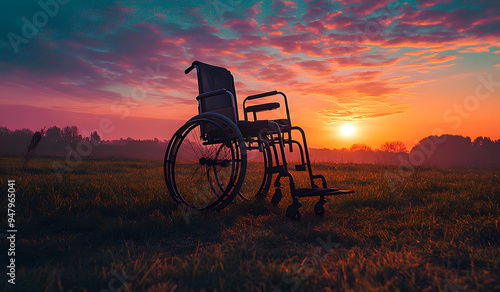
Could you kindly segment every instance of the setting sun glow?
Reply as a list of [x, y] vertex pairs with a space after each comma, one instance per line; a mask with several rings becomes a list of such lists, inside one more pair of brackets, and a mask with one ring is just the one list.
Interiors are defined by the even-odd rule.
[[347, 137], [349, 137], [353, 135], [355, 131], [355, 129], [352, 125], [348, 124], [342, 125], [340, 129], [342, 136]]

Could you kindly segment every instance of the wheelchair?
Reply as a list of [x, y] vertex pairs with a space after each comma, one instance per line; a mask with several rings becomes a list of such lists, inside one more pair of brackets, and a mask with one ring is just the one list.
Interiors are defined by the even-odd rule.
[[[284, 177], [288, 180], [292, 202], [285, 212], [287, 217], [296, 220], [301, 220], [299, 199], [305, 197], [320, 197], [314, 208], [315, 215], [324, 216], [325, 212], [324, 206], [327, 196], [355, 193], [351, 190], [341, 190], [334, 188], [328, 188], [325, 177], [312, 172], [305, 134], [302, 128], [292, 125], [286, 96], [283, 92], [272, 91], [246, 97], [243, 102], [244, 120], [239, 119], [234, 81], [232, 74], [227, 69], [203, 63], [195, 60], [190, 67], [184, 71], [186, 75], [196, 68], [199, 93], [197, 97], [199, 114], [189, 120], [175, 132], [168, 144], [164, 161], [164, 176], [169, 193], [177, 203], [194, 210], [221, 210], [233, 201], [236, 195], [248, 200], [247, 195], [240, 192], [246, 174], [248, 163], [248, 152], [257, 151], [262, 158], [258, 175], [262, 178], [256, 196], [265, 197], [272, 184], [275, 189], [271, 202], [274, 206], [278, 205], [283, 196], [281, 182]], [[310, 188], [296, 188], [293, 177], [288, 169], [285, 150], [288, 145], [290, 153], [296, 147], [300, 154], [300, 164], [294, 166], [296, 171], [307, 171], [310, 183]], [[278, 110], [284, 103], [287, 118], [270, 120], [260, 120], [256, 117], [260, 112]], [[270, 102], [248, 106], [247, 102], [273, 96], [283, 102]], [[303, 143], [291, 138], [297, 131]], [[321, 181], [321, 187], [317, 186], [316, 181]]]

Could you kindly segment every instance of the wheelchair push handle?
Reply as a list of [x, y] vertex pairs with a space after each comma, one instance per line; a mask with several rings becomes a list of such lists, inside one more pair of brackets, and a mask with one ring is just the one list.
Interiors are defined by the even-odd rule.
[[196, 66], [192, 65], [183, 72], [186, 74], [187, 74], [191, 72], [195, 67]]

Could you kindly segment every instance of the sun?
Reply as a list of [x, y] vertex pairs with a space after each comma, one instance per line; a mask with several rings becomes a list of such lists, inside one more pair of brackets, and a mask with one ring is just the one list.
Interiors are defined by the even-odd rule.
[[352, 125], [348, 124], [344, 124], [340, 129], [342, 135], [346, 137], [349, 137], [353, 135], [355, 131], [355, 129]]

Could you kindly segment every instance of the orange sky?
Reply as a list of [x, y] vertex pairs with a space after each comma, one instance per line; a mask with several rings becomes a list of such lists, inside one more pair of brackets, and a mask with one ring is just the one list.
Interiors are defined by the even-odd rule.
[[[210, 4], [195, 7], [186, 2], [178, 1], [170, 7], [160, 7], [147, 4], [106, 6], [90, 1], [88, 6], [65, 6], [34, 36], [27, 38], [21, 17], [34, 14], [40, 7], [13, 4], [10, 14], [1, 19], [6, 37], [1, 40], [0, 125], [13, 129], [27, 127], [35, 131], [44, 126], [76, 125], [83, 131], [99, 129], [100, 120], [109, 119], [114, 127], [103, 138], [169, 139], [175, 129], [196, 113], [197, 88], [195, 74], [184, 75], [183, 70], [196, 60], [227, 68], [234, 74], [240, 108], [244, 96], [272, 90], [282, 91], [288, 95], [293, 123], [306, 129], [310, 148], [348, 148], [353, 144], [364, 144], [376, 148], [386, 141], [403, 141], [409, 148], [426, 136], [442, 133], [462, 135], [471, 137], [486, 136], [500, 140], [498, 110], [500, 106], [500, 86], [499, 7], [492, 2], [464, 3], [457, 1], [431, 1], [409, 3], [385, 1], [280, 1], [272, 2], [242, 1], [240, 5], [217, 7]], [[82, 12], [89, 9], [98, 17], [90, 22]], [[352, 133], [344, 134], [341, 129], [346, 125], [352, 126]], [[268, 113], [268, 118], [278, 118], [284, 112]], [[15, 35], [26, 40], [22, 42]]]

